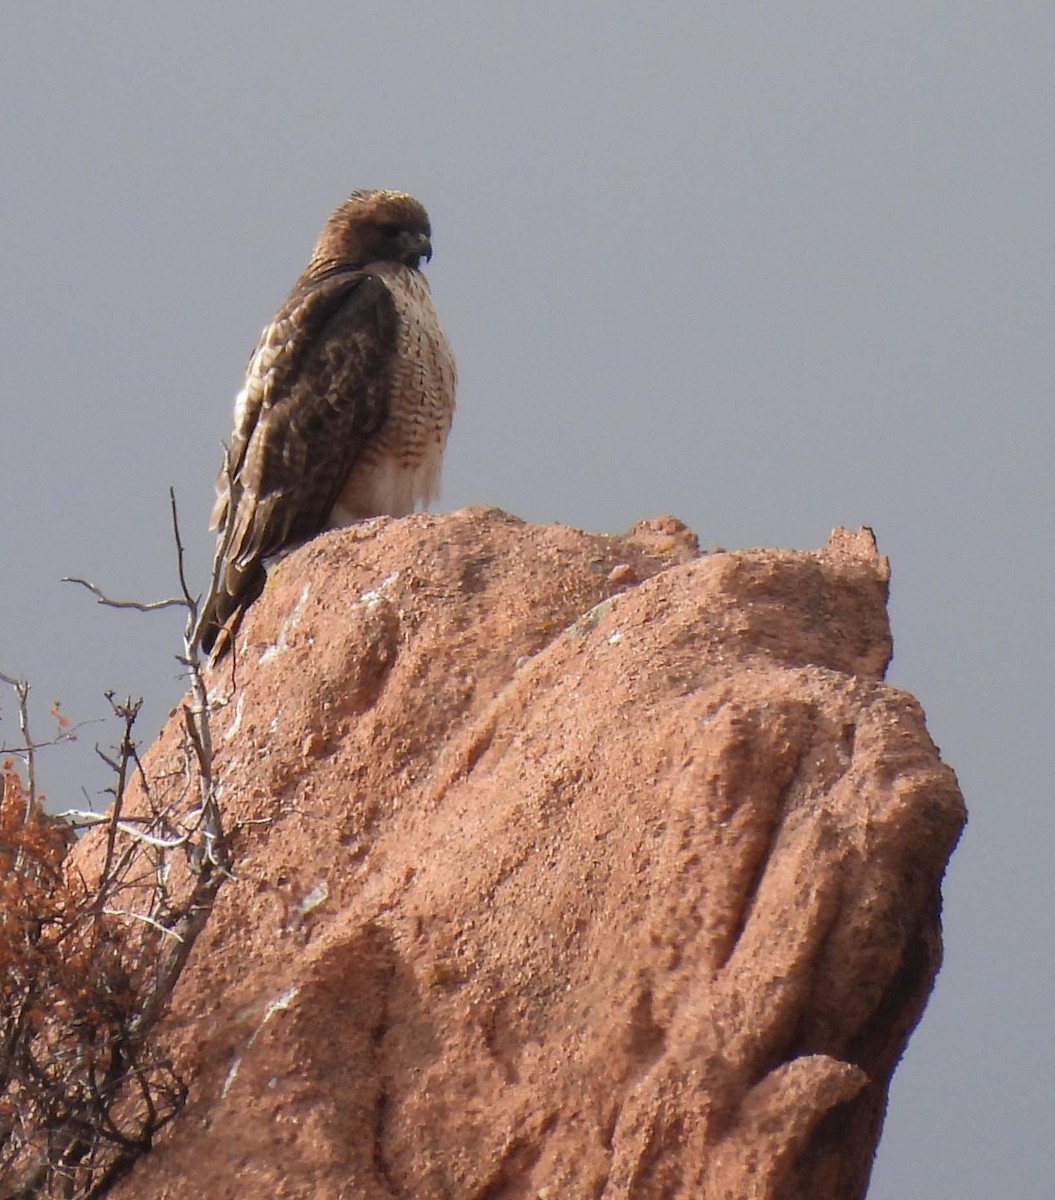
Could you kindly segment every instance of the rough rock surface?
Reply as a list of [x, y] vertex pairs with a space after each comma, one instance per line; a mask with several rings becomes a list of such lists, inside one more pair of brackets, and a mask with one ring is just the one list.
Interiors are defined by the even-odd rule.
[[[321, 536], [278, 566], [239, 634], [235, 682], [224, 662], [209, 683], [228, 702], [214, 721], [227, 817], [257, 819], [238, 836], [237, 868], [180, 984], [165, 1035], [191, 1085], [188, 1107], [112, 1194], [122, 1200], [235, 1197], [494, 1200], [658, 1198], [851, 1200], [864, 1194], [891, 1073], [926, 1000], [940, 958], [939, 881], [965, 815], [952, 771], [941, 763], [915, 700], [881, 682], [892, 649], [885, 609], [888, 570], [869, 533], [838, 530], [820, 552], [697, 553], [694, 536], [672, 517], [642, 523], [621, 538], [526, 524], [492, 509], [387, 520]], [[160, 782], [177, 761], [178, 722], [171, 723], [146, 760]]]

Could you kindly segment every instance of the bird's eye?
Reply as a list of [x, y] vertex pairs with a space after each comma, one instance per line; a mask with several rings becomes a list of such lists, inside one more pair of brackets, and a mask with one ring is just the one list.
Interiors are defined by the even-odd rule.
[[401, 227], [397, 224], [390, 223], [380, 225], [381, 232], [387, 237], [393, 238], [398, 236], [401, 231]]

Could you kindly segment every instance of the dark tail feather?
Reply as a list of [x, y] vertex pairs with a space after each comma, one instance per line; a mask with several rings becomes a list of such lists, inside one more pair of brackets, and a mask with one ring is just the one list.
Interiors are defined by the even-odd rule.
[[254, 570], [236, 575], [237, 591], [229, 590], [229, 580], [216, 581], [202, 603], [192, 642], [200, 647], [208, 657], [211, 666], [221, 660], [230, 648], [245, 611], [260, 594], [266, 581], [266, 571], [258, 563]]

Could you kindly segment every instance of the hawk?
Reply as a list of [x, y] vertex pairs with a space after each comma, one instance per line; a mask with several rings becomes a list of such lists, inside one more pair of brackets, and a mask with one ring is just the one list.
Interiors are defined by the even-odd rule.
[[322, 531], [379, 515], [405, 516], [436, 498], [443, 454], [455, 406], [455, 367], [450, 347], [440, 327], [420, 263], [432, 259], [431, 230], [426, 209], [413, 197], [398, 191], [359, 190], [338, 206], [326, 221], [309, 262], [255, 347], [234, 406], [234, 429], [219, 477], [211, 524], [219, 533], [211, 587], [202, 607], [196, 633], [200, 645], [216, 659], [223, 655], [243, 612], [264, 587], [267, 561]]

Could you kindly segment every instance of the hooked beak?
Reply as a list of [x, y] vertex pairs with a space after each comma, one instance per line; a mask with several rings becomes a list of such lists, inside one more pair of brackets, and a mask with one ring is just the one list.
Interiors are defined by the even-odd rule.
[[432, 254], [432, 247], [429, 237], [424, 233], [403, 233], [404, 249], [402, 259], [408, 266], [418, 267], [422, 258], [427, 262], [431, 260]]

